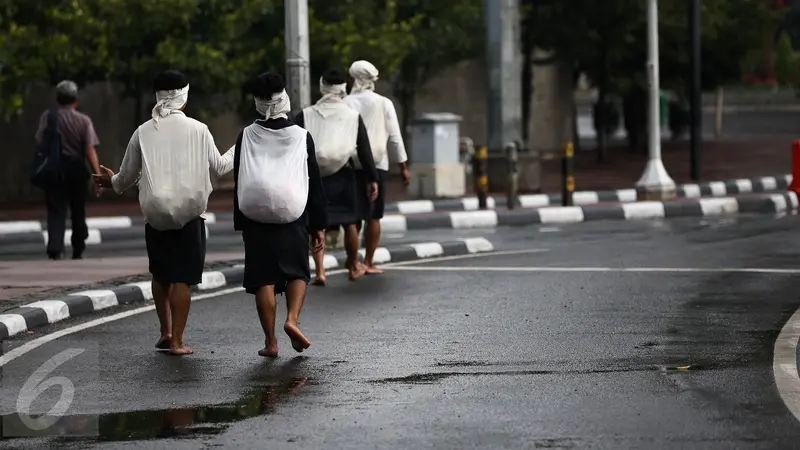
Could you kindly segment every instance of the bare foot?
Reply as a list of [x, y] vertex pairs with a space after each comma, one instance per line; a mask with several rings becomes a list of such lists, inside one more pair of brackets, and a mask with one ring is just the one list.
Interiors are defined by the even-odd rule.
[[167, 335], [161, 337], [155, 346], [156, 349], [161, 350], [168, 350], [170, 349], [171, 341], [171, 335]]
[[190, 348], [185, 346], [182, 346], [178, 347], [171, 347], [169, 351], [170, 355], [177, 356], [181, 356], [193, 354], [195, 352]]
[[368, 275], [377, 275], [384, 274], [385, 272], [371, 264], [365, 264], [365, 268], [367, 276]]
[[350, 281], [354, 281], [360, 278], [366, 274], [366, 267], [361, 264], [359, 264], [354, 267], [356, 268], [351, 268], [349, 271], [349, 279]]
[[276, 343], [272, 344], [265, 340], [265, 348], [258, 351], [258, 355], [264, 357], [274, 358], [278, 357], [278, 344]]
[[319, 276], [313, 279], [311, 283], [314, 286], [318, 286], [322, 287], [326, 286], [326, 277], [324, 276], [319, 277]]
[[302, 352], [306, 349], [310, 347], [311, 343], [302, 333], [296, 325], [286, 322], [284, 326], [284, 331], [290, 338], [293, 348], [298, 352]]

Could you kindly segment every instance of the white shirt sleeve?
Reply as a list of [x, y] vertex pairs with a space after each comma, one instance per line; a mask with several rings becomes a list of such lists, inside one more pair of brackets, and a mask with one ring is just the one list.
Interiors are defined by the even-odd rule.
[[235, 145], [230, 148], [224, 155], [220, 155], [219, 151], [216, 146], [214, 139], [207, 127], [204, 129], [205, 135], [204, 140], [206, 149], [208, 156], [209, 167], [211, 171], [216, 177], [220, 177], [226, 174], [232, 170], [235, 153]]
[[139, 130], [137, 129], [133, 134], [129, 142], [124, 155], [119, 172], [111, 178], [112, 187], [117, 194], [121, 194], [132, 186], [139, 178], [141, 174], [142, 164], [142, 152], [139, 137]]
[[391, 100], [385, 98], [385, 112], [387, 136], [387, 151], [390, 161], [397, 163], [405, 163], [408, 159], [395, 107]]

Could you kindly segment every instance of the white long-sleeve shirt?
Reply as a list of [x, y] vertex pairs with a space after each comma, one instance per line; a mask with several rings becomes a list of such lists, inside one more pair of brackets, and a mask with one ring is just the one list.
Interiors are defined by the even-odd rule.
[[[390, 161], [396, 163], [405, 163], [408, 159], [402, 136], [396, 111], [393, 102], [389, 99], [370, 90], [345, 96], [346, 103], [359, 112], [366, 127], [376, 168], [380, 170], [388, 170]], [[356, 167], [361, 167], [356, 160]]]
[[232, 170], [235, 149], [230, 150], [221, 156], [207, 126], [179, 111], [175, 111], [160, 120], [158, 130], [154, 126], [152, 120], [145, 122], [132, 135], [118, 173], [113, 176], [111, 181], [114, 191], [120, 194], [138, 182], [140, 205], [145, 221], [154, 228], [160, 230], [180, 229], [187, 223], [205, 213], [212, 188], [210, 172], [219, 177]]

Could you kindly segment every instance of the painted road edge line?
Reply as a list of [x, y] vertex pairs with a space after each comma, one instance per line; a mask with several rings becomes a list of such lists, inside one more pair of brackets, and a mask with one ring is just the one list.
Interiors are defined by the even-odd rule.
[[[35, 338], [27, 341], [0, 356], [0, 367], [4, 366], [10, 362], [48, 343], [69, 335], [91, 328], [154, 310], [155, 305], [148, 305], [91, 320], [73, 325]], [[436, 259], [446, 261], [486, 256], [546, 252], [550, 250], [537, 248], [535, 249], [513, 250], [501, 250], [482, 253], [473, 253], [451, 256], [444, 256]], [[244, 287], [233, 287], [193, 296], [191, 300], [196, 301], [244, 292]], [[393, 268], [411, 264], [417, 264], [421, 261], [414, 260], [387, 264], [386, 267]], [[330, 271], [327, 275], [339, 275], [347, 272], [343, 269]], [[473, 239], [473, 245], [483, 246]]]
[[[20, 306], [0, 314], [0, 340], [4, 340], [24, 332], [30, 331], [72, 318], [92, 314], [119, 306], [152, 300], [150, 281], [130, 283], [107, 289], [92, 289], [75, 292], [51, 299], [42, 300]], [[379, 264], [383, 263], [425, 260], [434, 258], [490, 252], [494, 251], [494, 245], [487, 239], [479, 237], [439, 242], [425, 242], [402, 245], [390, 248], [382, 247], [378, 248], [375, 255], [375, 262]], [[192, 287], [192, 292], [207, 292], [241, 284], [245, 268], [239, 263], [230, 267], [214, 270], [204, 271], [201, 284]], [[345, 268], [346, 256], [340, 253], [325, 255], [323, 262], [326, 269]], [[315, 267], [313, 259], [309, 257], [310, 266], [313, 273]], [[360, 252], [363, 258], [363, 248]]]
[[797, 351], [798, 339], [800, 335], [800, 308], [790, 318], [782, 328], [775, 342], [773, 361], [773, 370], [776, 386], [780, 396], [786, 406], [796, 419], [800, 421], [800, 376], [798, 372], [797, 361], [798, 355]]

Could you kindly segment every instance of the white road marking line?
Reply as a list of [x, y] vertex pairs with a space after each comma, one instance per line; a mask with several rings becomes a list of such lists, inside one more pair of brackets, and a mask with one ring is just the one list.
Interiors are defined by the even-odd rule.
[[800, 308], [790, 318], [781, 330], [776, 340], [774, 348], [773, 371], [778, 392], [784, 403], [796, 419], [800, 420], [800, 380], [797, 367], [797, 343], [800, 336]]
[[[155, 305], [149, 305], [109, 316], [96, 319], [42, 336], [11, 350], [0, 357], [0, 368], [8, 363], [45, 344], [55, 340], [87, 329], [136, 315], [155, 310]], [[434, 261], [443, 261], [482, 257], [491, 255], [516, 254], [527, 252], [542, 252], [548, 250], [540, 249], [531, 249], [501, 252], [469, 254], [437, 258]], [[191, 296], [193, 301], [223, 296], [244, 291], [243, 287], [234, 287], [210, 293]], [[397, 267], [420, 262], [421, 261], [408, 261], [404, 262], [386, 264], [384, 267]], [[328, 272], [327, 275], [336, 275], [348, 272], [341, 269]]]
[[[155, 305], [150, 305], [128, 311], [97, 319], [46, 335], [26, 343], [19, 347], [13, 349], [0, 357], [0, 367], [41, 346], [56, 339], [87, 329], [128, 317], [150, 311], [155, 310]], [[192, 301], [233, 293], [244, 290], [244, 288], [238, 287], [216, 292], [193, 296]]]
[[539, 227], [539, 232], [546, 233], [560, 232], [561, 230], [560, 228], [556, 227], [541, 227], [540, 229]]

